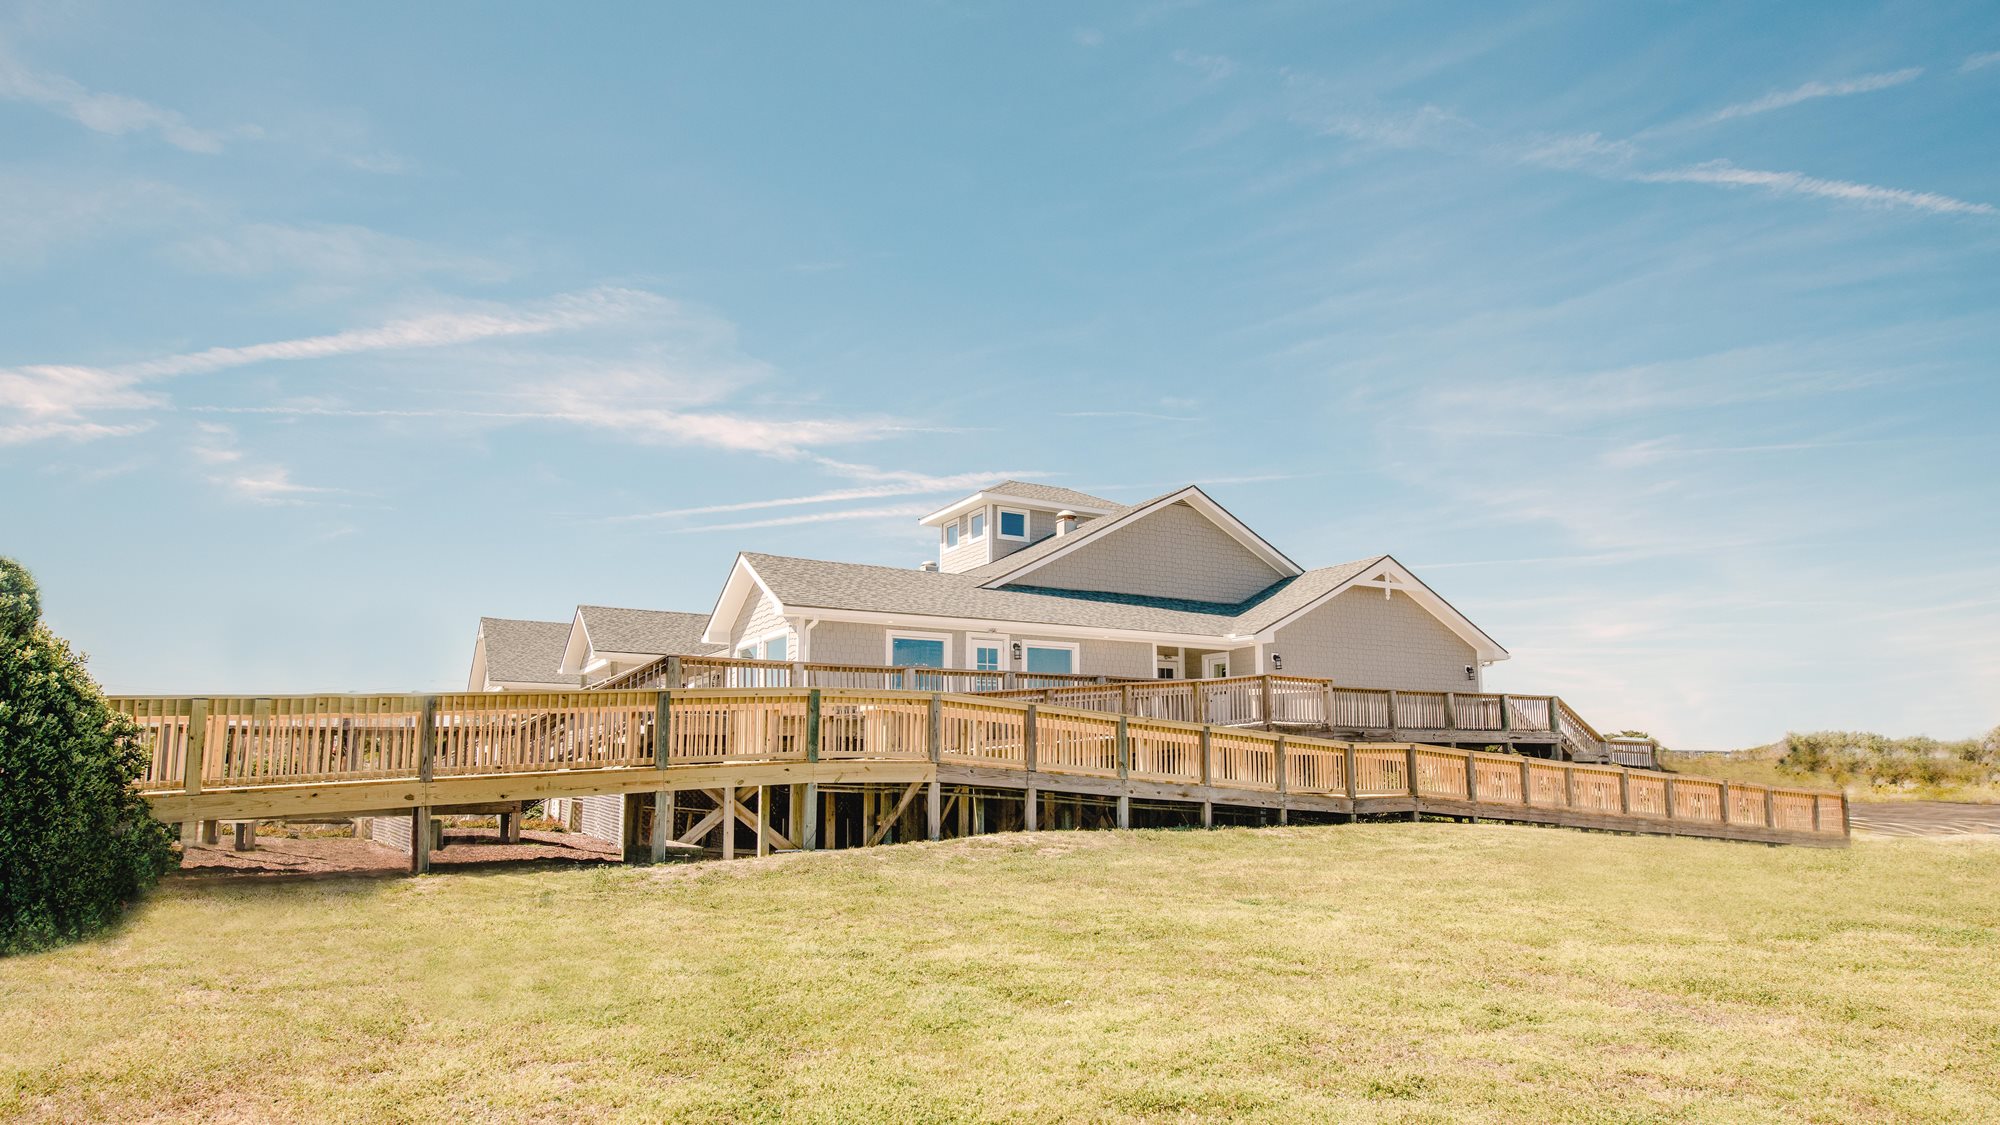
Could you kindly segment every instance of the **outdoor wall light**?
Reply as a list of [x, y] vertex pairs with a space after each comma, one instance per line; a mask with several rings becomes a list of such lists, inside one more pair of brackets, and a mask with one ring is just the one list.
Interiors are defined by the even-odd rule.
[[1468, 681], [1476, 681], [1477, 678], [1475, 666], [1469, 664], [1465, 666], [1465, 676]]
[[1011, 655], [1012, 659], [1017, 661], [1021, 659], [1022, 655], [1022, 646], [1020, 642], [1016, 641], [1011, 644]]
[[1282, 670], [1282, 657], [1274, 652], [1271, 656], [1271, 664], [1274, 671]]

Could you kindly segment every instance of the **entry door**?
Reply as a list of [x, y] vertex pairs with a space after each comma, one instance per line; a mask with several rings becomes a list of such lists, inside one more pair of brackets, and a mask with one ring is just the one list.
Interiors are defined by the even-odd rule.
[[1228, 659], [1227, 655], [1212, 655], [1204, 658], [1204, 678], [1226, 678], [1229, 674]]

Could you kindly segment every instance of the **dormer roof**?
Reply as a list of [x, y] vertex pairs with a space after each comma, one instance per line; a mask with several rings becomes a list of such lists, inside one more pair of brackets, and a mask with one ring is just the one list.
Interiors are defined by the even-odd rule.
[[919, 523], [928, 526], [937, 526], [955, 519], [968, 510], [995, 504], [1010, 504], [1043, 511], [1069, 510], [1085, 516], [1106, 516], [1124, 510], [1124, 506], [1114, 501], [1075, 490], [1037, 483], [1007, 480], [980, 490], [922, 518]]
[[1177, 503], [1184, 503], [1204, 516], [1276, 572], [1278, 578], [1296, 577], [1304, 572], [1301, 567], [1198, 488], [1191, 485], [1131, 506], [1122, 506], [1108, 516], [1085, 523], [1069, 534], [1047, 538], [1001, 559], [967, 571], [989, 589], [1018, 584], [1031, 585], [1034, 571], [1086, 545], [1101, 542], [1123, 529]]

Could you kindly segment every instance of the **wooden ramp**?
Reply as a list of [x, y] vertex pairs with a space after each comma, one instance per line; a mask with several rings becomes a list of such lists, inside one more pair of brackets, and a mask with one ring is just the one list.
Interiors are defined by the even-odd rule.
[[[142, 787], [158, 818], [187, 828], [220, 821], [409, 814], [561, 798], [634, 793], [650, 810], [652, 851], [713, 830], [731, 855], [738, 821], [752, 825], [761, 851], [782, 814], [786, 846], [819, 847], [820, 821], [838, 807], [821, 794], [859, 793], [868, 828], [860, 842], [878, 842], [921, 796], [929, 836], [940, 835], [945, 788], [1021, 794], [1025, 829], [1036, 830], [1044, 796], [1104, 801], [1126, 827], [1133, 802], [1187, 806], [1207, 825], [1219, 810], [1263, 810], [1282, 822], [1293, 813], [1337, 816], [1424, 815], [1823, 846], [1848, 842], [1847, 807], [1842, 793], [1768, 787], [1413, 743], [1359, 742], [1059, 707], [1021, 700], [911, 690], [808, 688], [722, 688], [508, 693], [115, 698], [112, 705], [141, 726], [150, 756]], [[673, 813], [680, 794], [702, 814], [683, 832]], [[768, 809], [771, 787], [789, 787], [786, 813]]]

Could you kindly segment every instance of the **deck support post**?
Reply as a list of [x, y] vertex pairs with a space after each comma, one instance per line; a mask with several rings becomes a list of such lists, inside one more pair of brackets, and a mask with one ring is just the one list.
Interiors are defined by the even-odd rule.
[[430, 869], [430, 854], [432, 843], [431, 809], [427, 806], [417, 806], [410, 810], [410, 874], [417, 875], [428, 873]]
[[1454, 731], [1458, 730], [1456, 699], [1456, 692], [1445, 692], [1444, 713], [1445, 729]]
[[1629, 769], [1621, 766], [1619, 776], [1619, 795], [1621, 815], [1629, 816], [1631, 812], [1629, 780], [1630, 781]]
[[719, 821], [719, 828], [722, 834], [720, 845], [721, 857], [725, 860], [734, 860], [736, 853], [736, 838], [737, 818], [735, 808], [737, 797], [737, 787], [732, 783], [725, 784], [719, 789], [722, 814]]
[[1418, 774], [1417, 751], [1413, 744], [1405, 747], [1405, 760], [1409, 795], [1412, 801], [1412, 808], [1409, 815], [1411, 822], [1421, 822], [1420, 800], [1421, 794]]
[[1127, 715], [1121, 713], [1117, 721], [1115, 740], [1117, 772], [1121, 787], [1116, 806], [1116, 826], [1120, 831], [1131, 828], [1131, 801], [1129, 793], [1130, 758], [1130, 745]]
[[1040, 808], [1039, 789], [1036, 778], [1038, 767], [1037, 707], [1031, 703], [1025, 709], [1023, 724], [1023, 760], [1025, 777], [1024, 806], [1024, 825], [1026, 831], [1032, 832], [1040, 830]]
[[256, 825], [254, 821], [238, 821], [233, 823], [233, 850], [237, 852], [247, 852], [256, 850]]
[[1720, 782], [1720, 820], [1725, 826], [1732, 822], [1732, 796], [1729, 782], [1725, 780]]
[[756, 841], [754, 854], [758, 857], [769, 856], [771, 849], [768, 829], [769, 821], [770, 785], [759, 785], [755, 787], [756, 805], [754, 823]]
[[652, 799], [653, 813], [650, 837], [650, 857], [653, 864], [664, 862], [667, 842], [672, 836], [674, 813], [674, 792], [670, 789], [662, 789], [654, 792]]
[[814, 778], [804, 785], [803, 810], [804, 817], [800, 843], [801, 850], [814, 851], [819, 846], [820, 824], [819, 786], [816, 779], [821, 737], [821, 693], [817, 688], [808, 691], [806, 716], [805, 753], [809, 768], [808, 776]]
[[929, 700], [928, 721], [928, 754], [931, 765], [931, 775], [927, 785], [926, 806], [927, 839], [934, 841], [941, 839], [942, 825], [942, 800], [941, 785], [937, 775], [941, 760], [943, 735], [941, 694], [933, 692]]
[[1523, 754], [1520, 765], [1522, 803], [1524, 807], [1533, 807], [1532, 772], [1532, 767], [1528, 758]]
[[1398, 694], [1394, 689], [1386, 691], [1386, 714], [1392, 742], [1397, 740], [1397, 733], [1399, 729], [1398, 700]]
[[1281, 826], [1289, 824], [1288, 777], [1288, 767], [1286, 757], [1286, 740], [1281, 734], [1275, 742], [1273, 753], [1274, 771], [1274, 778], [1279, 801], [1278, 814], [1278, 822]]
[[1764, 793], [1764, 825], [1768, 828], [1775, 828], [1775, 803], [1774, 792], [1767, 787]]
[[1563, 768], [1564, 780], [1564, 808], [1569, 809], [1575, 808], [1574, 781], [1574, 767], [1566, 764]]
[[[183, 789], [190, 796], [201, 793], [204, 753], [208, 723], [209, 699], [197, 698], [190, 701], [188, 733], [184, 753]], [[200, 821], [188, 820], [181, 823], [182, 844], [184, 851], [194, 846], [199, 841]]]
[[217, 846], [219, 842], [219, 834], [220, 822], [215, 820], [205, 820], [200, 822], [200, 842], [206, 846]]
[[524, 816], [524, 811], [507, 812], [498, 815], [498, 831], [500, 844], [521, 844], [522, 823]]
[[1676, 797], [1675, 783], [1673, 778], [1669, 777], [1664, 780], [1664, 796], [1665, 816], [1669, 823], [1669, 834], [1674, 834], [1674, 826], [1672, 822], [1676, 820], [1676, 811], [1675, 807]]
[[668, 656], [666, 660], [666, 687], [668, 691], [677, 690], [686, 686], [683, 680], [681, 665], [681, 658], [677, 656]]
[[1200, 733], [1198, 774], [1203, 796], [1201, 803], [1201, 824], [1204, 829], [1213, 829], [1212, 772], [1212, 725], [1203, 725]]
[[1476, 806], [1479, 802], [1477, 765], [1476, 752], [1469, 750], [1466, 752], [1465, 767], [1465, 782], [1467, 799], [1469, 803], [1475, 806], [1472, 822], [1477, 823], [1478, 819]]

